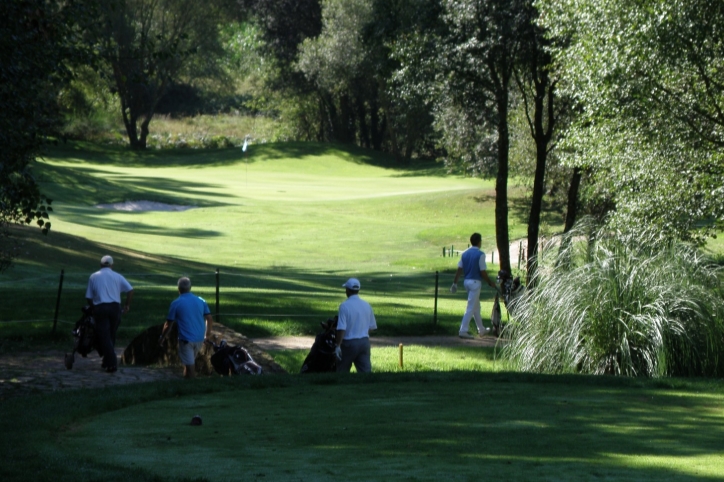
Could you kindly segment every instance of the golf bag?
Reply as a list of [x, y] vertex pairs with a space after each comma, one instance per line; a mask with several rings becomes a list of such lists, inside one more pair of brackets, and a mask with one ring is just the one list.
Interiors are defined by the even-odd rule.
[[336, 332], [338, 317], [335, 316], [320, 324], [324, 330], [317, 335], [309, 353], [305, 359], [301, 368], [300, 373], [308, 373], [331, 372], [336, 371], [337, 358], [335, 354], [336, 340]]
[[262, 375], [262, 367], [257, 363], [253, 359], [247, 350], [240, 346], [236, 346], [228, 345], [225, 339], [219, 345], [213, 344], [214, 354], [210, 357], [210, 361], [216, 372], [222, 375], [230, 375], [235, 374], [240, 375], [244, 374], [253, 375]]
[[76, 323], [72, 333], [74, 337], [74, 345], [72, 353], [65, 355], [65, 365], [68, 370], [72, 369], [75, 360], [74, 356], [77, 351], [84, 358], [96, 348], [96, 338], [95, 321], [92, 315], [92, 305], [87, 305], [82, 308], [83, 314]]
[[505, 306], [509, 312], [513, 311], [515, 302], [518, 297], [523, 294], [525, 288], [522, 284], [519, 277], [514, 278], [504, 270], [500, 270], [498, 273], [497, 279]]
[[491, 315], [491, 320], [493, 328], [493, 333], [496, 337], [500, 337], [502, 329], [502, 315], [499, 300], [499, 294], [496, 294]]
[[501, 297], [509, 315], [515, 308], [515, 302], [523, 293], [525, 289], [521, 282], [519, 277], [514, 278], [504, 270], [499, 270], [497, 277], [497, 282], [500, 287], [496, 295], [491, 316], [491, 320], [495, 336], [500, 337], [503, 330], [502, 321], [502, 314], [500, 304]]

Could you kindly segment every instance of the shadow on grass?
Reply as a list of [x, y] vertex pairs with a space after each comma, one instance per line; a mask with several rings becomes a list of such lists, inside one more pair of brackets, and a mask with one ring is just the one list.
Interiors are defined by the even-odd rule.
[[[150, 480], [173, 480], [175, 475], [162, 467], [179, 465], [177, 459], [205, 456], [204, 476], [213, 479], [232, 471], [236, 476], [283, 480], [303, 476], [311, 480], [356, 480], [379, 480], [403, 477], [412, 480], [479, 480], [483, 477], [504, 480], [722, 480], [721, 441], [724, 436], [721, 383], [673, 380], [660, 382], [602, 377], [546, 376], [509, 373], [445, 373], [249, 377], [200, 379], [192, 383], [177, 381], [98, 390], [70, 391], [6, 401], [0, 429], [15, 436], [0, 439], [0, 448], [6, 458], [2, 471], [7, 480], [76, 480], [80, 472], [87, 478]], [[204, 428], [184, 429], [179, 421], [198, 410], [204, 410]], [[115, 444], [105, 444], [103, 431], [93, 431], [93, 423], [111, 429], [118, 436]], [[97, 448], [93, 456], [77, 454], [79, 443]], [[320, 411], [319, 400], [345, 400], [344, 404], [331, 403]], [[147, 402], [164, 401], [162, 421], [158, 416], [159, 407]], [[464, 400], [472, 403], [476, 410], [460, 409]], [[238, 434], [244, 432], [244, 447], [238, 447]], [[143, 456], [136, 459], [131, 451], [141, 448]], [[192, 467], [186, 467], [188, 476], [195, 476]], [[328, 460], [336, 461], [330, 473]], [[344, 420], [343, 426], [328, 421]]]
[[[104, 171], [89, 167], [69, 168], [43, 163], [37, 169], [38, 182], [43, 193], [53, 200], [81, 206], [90, 206], [100, 203], [109, 203], [140, 199], [173, 204], [189, 204], [198, 205], [200, 201], [205, 206], [224, 206], [225, 195], [218, 192], [218, 185], [199, 182], [171, 180], [163, 177], [146, 177], [115, 175], [108, 177]], [[197, 199], [200, 194], [216, 200], [212, 202]]]
[[[176, 283], [180, 276], [191, 276], [195, 293], [206, 299], [216, 314], [216, 269], [219, 268], [219, 307], [220, 321], [248, 336], [262, 337], [283, 334], [312, 335], [318, 332], [320, 322], [335, 314], [345, 295], [342, 285], [351, 274], [328, 271], [311, 271], [280, 266], [263, 269], [242, 269], [196, 263], [168, 256], [156, 256], [94, 242], [57, 232], [44, 237], [37, 228], [15, 227], [14, 231], [21, 243], [22, 256], [15, 267], [0, 276], [3, 298], [14, 302], [0, 304], [0, 338], [24, 338], [47, 335], [53, 323], [61, 269], [65, 271], [59, 307], [57, 330], [68, 333], [80, 315], [80, 309], [85, 303], [85, 291], [89, 275], [98, 269], [100, 257], [108, 253], [114, 257], [114, 269], [124, 275], [134, 287], [133, 310], [124, 317], [119, 332], [120, 338], [130, 338], [149, 327], [163, 322], [170, 302], [177, 296]], [[438, 313], [437, 323], [433, 323], [435, 273], [421, 271], [402, 276], [381, 272], [354, 273], [362, 282], [361, 296], [371, 301], [378, 320], [378, 335], [412, 335], [455, 334], [465, 303], [462, 297], [459, 301], [459, 314]], [[115, 227], [142, 232], [155, 227], [122, 224]], [[216, 233], [190, 230], [184, 236], [210, 236]], [[485, 291], [482, 302], [492, 302], [492, 292]], [[100, 218], [94, 224], [111, 222]]]
[[214, 166], [224, 166], [247, 163], [251, 164], [268, 160], [287, 159], [296, 159], [333, 155], [353, 163], [410, 172], [402, 176], [432, 176], [439, 177], [447, 175], [444, 168], [438, 162], [427, 160], [420, 160], [405, 164], [399, 163], [389, 154], [348, 144], [300, 142], [252, 144], [245, 155], [240, 148], [216, 149], [173, 149], [134, 151], [120, 146], [104, 145], [80, 141], [74, 141], [63, 144], [48, 149], [48, 157], [81, 164], [86, 162], [97, 165], [107, 165], [137, 167], [179, 167], [198, 168]]

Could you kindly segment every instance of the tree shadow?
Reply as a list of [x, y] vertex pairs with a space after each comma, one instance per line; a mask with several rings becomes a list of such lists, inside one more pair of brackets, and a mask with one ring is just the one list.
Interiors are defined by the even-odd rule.
[[239, 148], [209, 149], [172, 149], [133, 151], [121, 146], [99, 144], [81, 141], [73, 141], [57, 145], [49, 150], [50, 157], [81, 165], [85, 163], [102, 166], [155, 167], [177, 167], [196, 168], [229, 166], [245, 164], [252, 164], [281, 159], [300, 159], [333, 155], [355, 164], [379, 167], [404, 172], [398, 177], [417, 176], [428, 176], [443, 177], [448, 175], [438, 162], [427, 160], [421, 160], [408, 164], [400, 164], [389, 154], [348, 144], [304, 142], [296, 142], [252, 144], [245, 153]]
[[[70, 169], [65, 166], [60, 167], [44, 163], [37, 176], [38, 182], [44, 194], [55, 201], [66, 202], [74, 205], [91, 206], [100, 203], [107, 203], [127, 201], [132, 194], [132, 200], [147, 200], [175, 204], [210, 206], [221, 206], [227, 204], [221, 201], [227, 195], [218, 192], [219, 185], [208, 183], [189, 181], [179, 181], [161, 177], [118, 175], [108, 177], [106, 172], [91, 167], [75, 167]], [[214, 201], [202, 200], [197, 196], [211, 197]]]

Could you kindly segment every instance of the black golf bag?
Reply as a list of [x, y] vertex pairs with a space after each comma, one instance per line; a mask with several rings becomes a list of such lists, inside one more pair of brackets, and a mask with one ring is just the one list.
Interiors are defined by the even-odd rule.
[[255, 362], [247, 350], [240, 346], [227, 345], [226, 340], [222, 340], [219, 345], [213, 344], [214, 354], [210, 357], [210, 361], [216, 372], [222, 375], [240, 375], [244, 374], [253, 375], [261, 375], [263, 370], [261, 366]]
[[74, 356], [77, 351], [84, 358], [96, 348], [96, 338], [95, 321], [92, 315], [92, 305], [87, 305], [82, 308], [83, 314], [76, 323], [72, 333], [74, 337], [74, 345], [72, 353], [65, 355], [65, 365], [68, 370], [72, 369], [75, 360]]
[[300, 373], [308, 373], [331, 372], [336, 371], [337, 358], [335, 354], [336, 342], [336, 332], [338, 317], [335, 316], [320, 324], [324, 330], [317, 335], [309, 353], [305, 359], [301, 368]]
[[502, 331], [502, 315], [500, 305], [500, 298], [502, 298], [504, 304], [509, 314], [514, 311], [515, 302], [523, 293], [525, 289], [521, 282], [519, 277], [513, 278], [506, 270], [499, 270], [497, 277], [497, 282], [500, 287], [495, 299], [491, 316], [494, 334], [499, 337]]

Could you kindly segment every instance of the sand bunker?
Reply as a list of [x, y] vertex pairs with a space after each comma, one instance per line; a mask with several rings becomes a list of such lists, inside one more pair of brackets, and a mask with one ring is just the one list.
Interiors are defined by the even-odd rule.
[[195, 208], [195, 206], [174, 205], [150, 201], [141, 200], [139, 201], [128, 201], [120, 203], [108, 204], [99, 204], [94, 207], [102, 209], [125, 211], [184, 211]]

